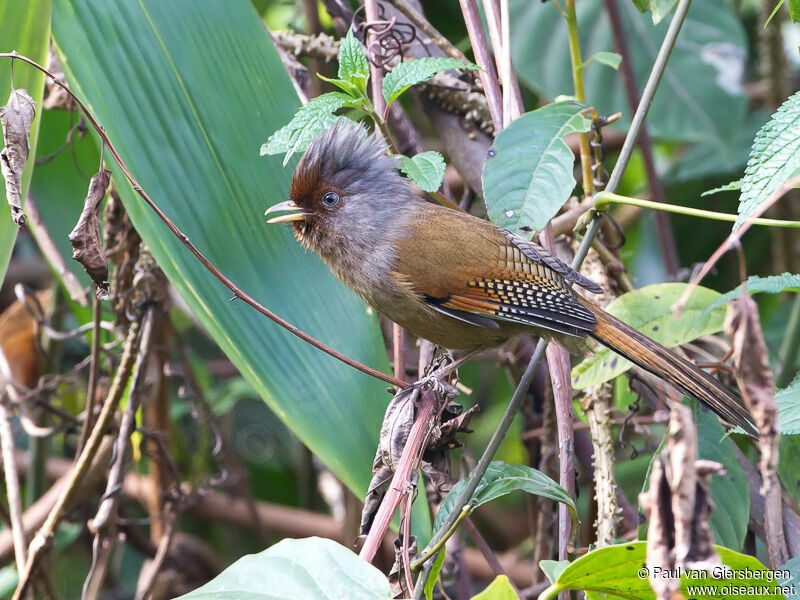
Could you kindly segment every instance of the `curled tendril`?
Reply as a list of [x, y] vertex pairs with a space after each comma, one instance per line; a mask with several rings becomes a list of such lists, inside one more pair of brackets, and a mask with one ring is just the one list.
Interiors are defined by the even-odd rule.
[[411, 24], [399, 22], [396, 16], [386, 17], [385, 8], [382, 4], [378, 4], [379, 20], [368, 22], [360, 15], [365, 10], [363, 5], [353, 13], [352, 24], [353, 31], [367, 49], [366, 54], [369, 61], [377, 67], [382, 68], [390, 64], [398, 57], [403, 61], [404, 55], [404, 48], [417, 39], [416, 30]]

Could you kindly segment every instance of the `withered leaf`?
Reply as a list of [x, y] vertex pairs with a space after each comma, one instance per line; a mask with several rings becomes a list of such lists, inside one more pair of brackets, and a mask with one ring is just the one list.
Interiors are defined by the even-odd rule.
[[30, 141], [29, 136], [35, 113], [36, 104], [28, 92], [22, 88], [11, 91], [7, 104], [0, 108], [0, 123], [2, 127], [4, 142], [4, 147], [0, 153], [0, 170], [5, 181], [6, 197], [11, 210], [12, 218], [17, 225], [21, 227], [25, 225], [25, 218], [22, 209], [22, 183], [23, 171], [29, 156]]
[[81, 264], [94, 283], [98, 286], [98, 292], [104, 294], [108, 293], [108, 267], [104, 254], [99, 225], [98, 210], [110, 182], [111, 172], [104, 169], [93, 176], [89, 183], [89, 187], [82, 212], [76, 225], [69, 235], [69, 239], [73, 249], [73, 258]]

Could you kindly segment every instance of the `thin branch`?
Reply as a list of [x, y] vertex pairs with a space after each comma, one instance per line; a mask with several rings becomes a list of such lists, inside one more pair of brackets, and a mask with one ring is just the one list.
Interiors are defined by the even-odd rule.
[[696, 287], [724, 254], [734, 247], [746, 232], [754, 223], [754, 219], [758, 217], [788, 192], [800, 185], [800, 175], [796, 175], [781, 185], [756, 209], [752, 215], [745, 220], [739, 228], [732, 232], [710, 257], [699, 271], [692, 279], [676, 305], [675, 312], [680, 313]]
[[58, 79], [49, 71], [31, 59], [16, 52], [0, 53], [0, 58], [10, 58], [23, 61], [38, 69], [52, 79], [54, 83], [62, 88], [73, 98], [101, 139], [133, 188], [145, 202], [151, 208], [167, 227], [201, 263], [209, 272], [234, 293], [235, 297], [240, 299], [268, 318], [294, 335], [333, 357], [362, 372], [392, 385], [402, 387], [407, 383], [354, 360], [324, 344], [268, 309], [245, 292], [223, 273], [191, 242], [189, 238], [154, 202], [132, 174], [103, 129], [84, 104], [65, 83]]
[[469, 62], [465, 55], [459, 50], [444, 36], [419, 12], [414, 7], [408, 0], [390, 0], [391, 3], [417, 27], [431, 39], [437, 47], [450, 57], [466, 62]]
[[493, 64], [490, 57], [482, 24], [475, 0], [459, 0], [471, 44], [478, 66], [480, 67], [479, 76], [483, 86], [489, 109], [496, 131], [500, 131], [503, 125], [502, 100], [500, 89]]
[[85, 416], [83, 428], [77, 446], [77, 454], [79, 455], [86, 442], [93, 426], [96, 403], [96, 391], [100, 368], [101, 325], [102, 309], [101, 301], [97, 294], [94, 294], [92, 305], [93, 310], [92, 339], [90, 358], [90, 368], [87, 389], [87, 394], [85, 408]]
[[[386, 111], [386, 104], [382, 91], [383, 73], [380, 67], [370, 60], [369, 62], [370, 70], [370, 81], [372, 93], [372, 101], [375, 112], [379, 115], [384, 115]], [[374, 35], [371, 29], [366, 26], [380, 20], [377, 0], [364, 0], [365, 15], [366, 17], [364, 25], [365, 36], [364, 42], [367, 48], [368, 55], [371, 54], [370, 50], [371, 42], [370, 38]]]
[[27, 224], [31, 231], [43, 255], [63, 284], [73, 301], [82, 306], [88, 306], [88, 300], [86, 292], [77, 277], [68, 267], [63, 257], [54, 242], [42, 219], [36, 201], [30, 192], [27, 197], [24, 210], [28, 218]]
[[[22, 522], [22, 503], [19, 484], [19, 480], [14, 457], [15, 449], [13, 433], [11, 428], [9, 411], [7, 406], [8, 398], [3, 398], [0, 402], [0, 447], [2, 451], [2, 459], [5, 477], [6, 489], [15, 555], [18, 572], [22, 572], [26, 562], [27, 549]], [[1, 358], [5, 363], [5, 356]], [[10, 384], [7, 389], [11, 388]]]
[[20, 580], [13, 596], [13, 600], [20, 600], [24, 597], [39, 561], [48, 547], [55, 533], [56, 528], [73, 496], [77, 493], [97, 451], [106, 429], [110, 423], [129, 378], [133, 362], [139, 329], [139, 323], [135, 321], [130, 324], [121, 361], [96, 424], [70, 474], [69, 480], [62, 489], [56, 502], [44, 523], [32, 540], [29, 547], [29, 553], [24, 569], [20, 571]]
[[[607, 10], [616, 48], [622, 59], [620, 70], [630, 111], [634, 113], [639, 103], [639, 92], [633, 70], [632, 58], [618, 8], [618, 0], [604, 0]], [[652, 145], [647, 128], [643, 122], [639, 139], [639, 147], [641, 151], [649, 188], [654, 202], [665, 202], [665, 194], [664, 189], [655, 167]], [[666, 270], [670, 277], [674, 277], [679, 267], [679, 259], [676, 245], [668, 217], [660, 213], [655, 214], [658, 237]]]
[[164, 564], [175, 536], [177, 520], [177, 512], [175, 508], [167, 506], [163, 512], [165, 524], [164, 525], [164, 531], [159, 542], [156, 554], [151, 563], [145, 567], [146, 573], [143, 569], [144, 582], [139, 585], [135, 596], [135, 600], [145, 600], [151, 597], [151, 593], [156, 581], [157, 576]]

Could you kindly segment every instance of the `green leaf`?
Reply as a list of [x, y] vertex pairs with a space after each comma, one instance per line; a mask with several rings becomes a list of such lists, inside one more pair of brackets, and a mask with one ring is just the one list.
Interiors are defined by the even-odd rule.
[[[665, 346], [672, 347], [688, 342], [698, 337], [722, 330], [725, 313], [724, 309], [719, 308], [705, 312], [706, 307], [720, 296], [718, 292], [700, 286], [695, 289], [680, 316], [673, 317], [673, 307], [686, 289], [687, 283], [665, 283], [652, 285], [626, 293], [612, 301], [606, 308], [608, 312]], [[605, 347], [598, 349], [572, 369], [572, 380], [574, 389], [584, 389], [610, 380], [628, 370], [633, 364]]]
[[800, 436], [792, 435], [781, 435], [779, 442], [779, 461], [777, 469], [779, 477], [783, 486], [786, 491], [796, 502], [800, 502]]
[[488, 215], [493, 222], [509, 230], [531, 237], [523, 228], [529, 228], [535, 231], [541, 230], [558, 211], [572, 193], [576, 183], [573, 173], [574, 155], [562, 138], [569, 133], [589, 131], [592, 122], [580, 114], [584, 106], [573, 102], [565, 101], [547, 105], [537, 110], [527, 113], [514, 121], [497, 136], [494, 145], [495, 155], [487, 160], [483, 168], [482, 180]]
[[710, 189], [702, 193], [700, 197], [704, 197], [716, 194], [720, 192], [727, 191], [741, 191], [742, 181], [743, 180], [739, 179], [729, 183], [725, 185]]
[[[494, 460], [489, 466], [471, 499], [471, 503], [476, 507], [517, 490], [544, 497], [563, 503], [574, 513], [576, 509], [573, 501], [563, 488], [543, 473], [531, 467], [520, 464], [509, 464]], [[434, 522], [434, 530], [438, 530], [455, 505], [456, 501], [468, 483], [470, 475], [455, 484], [441, 504]]]
[[[644, 567], [646, 558], [646, 542], [635, 542], [596, 549], [573, 561], [560, 575], [557, 582], [539, 596], [539, 600], [552, 600], [563, 590], [582, 590], [599, 594], [608, 594], [607, 598], [623, 598], [633, 600], [655, 600], [655, 595], [650, 586], [648, 579], [639, 574]], [[784, 599], [775, 589], [780, 585], [777, 581], [769, 581], [767, 576], [746, 578], [746, 570], [762, 572], [768, 570], [756, 558], [719, 546], [715, 546], [723, 564], [731, 569], [717, 568], [716, 576], [706, 576], [697, 571], [692, 571], [698, 579], [691, 578], [685, 573], [681, 579], [681, 589], [686, 597], [696, 600], [716, 600], [720, 598], [744, 598], [748, 596], [723, 593], [724, 586], [767, 586], [768, 594], [757, 596], [761, 598]], [[691, 595], [688, 591], [689, 586], [705, 586], [714, 592], [703, 594], [695, 590]], [[730, 572], [734, 577], [725, 577]]]
[[475, 596], [470, 600], [518, 600], [518, 596], [506, 575], [498, 575], [483, 591]]
[[355, 36], [352, 27], [351, 27], [341, 42], [339, 52], [339, 57], [338, 78], [341, 80], [349, 81], [362, 90], [366, 90], [366, 83], [369, 77], [370, 70], [368, 61], [360, 42]]
[[790, 386], [776, 392], [775, 397], [778, 413], [778, 419], [780, 432], [784, 435], [793, 435], [800, 434], [800, 383], [796, 378]]
[[800, 0], [789, 0], [789, 11], [792, 22], [796, 23], [800, 21]]
[[446, 549], [442, 548], [437, 555], [424, 586], [424, 593], [427, 600], [433, 600], [433, 592], [445, 559], [446, 553]]
[[[727, 0], [704, 0], [692, 3], [647, 117], [648, 129], [652, 137], [663, 140], [712, 142], [721, 151], [726, 149], [744, 120], [748, 102], [742, 83], [748, 48], [747, 36], [736, 12]], [[511, 51], [521, 83], [548, 99], [574, 92], [567, 40], [566, 23], [553, 3], [531, 2], [527, 0], [510, 0]], [[668, 26], [667, 19], [655, 28], [648, 15], [642, 15], [631, 2], [617, 2], [638, 89], [643, 89]], [[617, 126], [627, 131], [631, 116], [621, 75], [610, 69], [586, 69], [585, 74], [585, 95], [602, 115], [623, 111], [623, 117]], [[615, 47], [604, 0], [582, 0], [576, 3], [579, 35], [585, 57]]]
[[553, 560], [540, 560], [539, 566], [549, 581], [553, 583], [557, 580], [559, 576], [570, 564], [568, 560], [563, 560], [559, 561]]
[[477, 65], [448, 57], [429, 57], [413, 60], [409, 60], [399, 63], [385, 76], [382, 87], [383, 95], [387, 105], [391, 104], [399, 95], [412, 86], [430, 80], [437, 72], [453, 69], [462, 69], [473, 70], [478, 69]]
[[417, 154], [413, 157], [402, 156], [400, 162], [399, 169], [406, 175], [421, 189], [427, 192], [436, 192], [441, 186], [443, 181], [445, 169], [445, 161], [440, 153], [433, 151], [426, 151]]
[[284, 167], [295, 153], [302, 153], [317, 135], [336, 121], [336, 111], [346, 106], [354, 106], [358, 104], [358, 100], [347, 94], [339, 92], [328, 92], [312, 99], [298, 110], [289, 123], [272, 134], [266, 143], [261, 146], [260, 155], [269, 155], [286, 153], [283, 162]]
[[787, 600], [800, 600], [800, 556], [796, 556], [779, 567], [779, 571], [789, 571], [789, 578], [780, 578], [779, 582], [783, 587], [790, 586], [794, 593], [786, 594]]
[[774, 115], [758, 132], [753, 143], [743, 179], [738, 211], [739, 217], [732, 227], [734, 231], [738, 229], [747, 217], [755, 213], [760, 206], [783, 184], [800, 171], [800, 91], [787, 99]]
[[750, 511], [750, 497], [746, 479], [739, 463], [733, 441], [727, 436], [716, 415], [710, 411], [695, 404], [695, 415], [698, 443], [698, 458], [720, 462], [726, 469], [726, 475], [713, 474], [710, 484], [711, 497], [715, 508], [708, 519], [716, 543], [741, 552], [745, 538]]
[[180, 600], [287, 600], [291, 599], [338, 600], [391, 600], [392, 594], [388, 580], [379, 570], [360, 558], [350, 550], [331, 540], [313, 537], [304, 539], [285, 539], [262, 552], [241, 558], [208, 583], [180, 597]]
[[[750, 276], [744, 284], [747, 290], [751, 295], [763, 292], [773, 294], [789, 291], [794, 292], [800, 291], [800, 275], [795, 275], [787, 273], [764, 277], [754, 276]], [[704, 309], [704, 313], [718, 308], [725, 305], [731, 300], [741, 295], [742, 284], [728, 292], [718, 297]]]
[[[23, 2], [16, 0], [0, 0], [0, 52], [9, 52], [14, 50], [42, 64], [47, 62], [51, 17], [50, 0], [30, 0]], [[23, 172], [21, 195], [24, 202], [30, 182], [37, 153], [37, 143], [41, 116], [45, 77], [41, 72], [17, 60], [14, 65], [14, 88], [27, 90], [36, 103], [36, 111], [29, 138], [30, 144], [29, 157]], [[4, 277], [18, 231], [17, 225], [12, 221], [10, 209], [6, 201], [4, 180], [0, 176], [0, 282]], [[10, 81], [11, 59], [0, 59], [0, 107], [6, 103], [11, 91]], [[2, 146], [2, 138], [0, 134], [0, 149]]]
[[615, 70], [618, 69], [623, 59], [621, 55], [613, 52], [600, 51], [593, 54], [591, 60], [608, 66]]
[[653, 24], [658, 25], [669, 13], [677, 2], [677, 0], [633, 0], [636, 7], [642, 12], [651, 11]]
[[[276, 157], [260, 158], [257, 150], [265, 135], [290, 120], [300, 102], [257, 13], [248, 2], [221, 3], [213, 0], [54, 0], [54, 36], [70, 87], [85, 100], [145, 190], [211, 261], [241, 288], [303, 330], [357, 360], [386, 371], [389, 366], [377, 318], [367, 312], [364, 303], [334, 278], [324, 264], [297, 244], [288, 227], [264, 224], [264, 208], [287, 198], [291, 174]], [[297, 339], [240, 301], [230, 302], [231, 292], [215, 280], [143, 202], [114, 168], [114, 181], [135, 227], [182, 298], [231, 361], [276, 414], [357, 495], [367, 490], [380, 425], [389, 399], [383, 383], [358, 372]]]

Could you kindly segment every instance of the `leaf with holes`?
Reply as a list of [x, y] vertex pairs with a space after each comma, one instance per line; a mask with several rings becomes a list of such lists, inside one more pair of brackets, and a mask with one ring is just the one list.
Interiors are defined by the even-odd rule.
[[550, 104], [523, 115], [514, 121], [496, 137], [492, 155], [485, 163], [482, 178], [488, 215], [493, 222], [505, 228], [530, 238], [533, 231], [541, 230], [558, 211], [572, 193], [576, 183], [573, 173], [574, 155], [562, 138], [569, 133], [589, 131], [592, 122], [582, 115], [583, 105], [569, 101]]
[[[519, 464], [509, 464], [499, 461], [494, 461], [489, 466], [486, 472], [471, 498], [471, 503], [476, 507], [517, 490], [544, 497], [564, 503], [574, 515], [576, 510], [573, 500], [563, 488], [543, 473], [533, 468]], [[440, 506], [434, 522], [434, 530], [438, 530], [455, 505], [456, 501], [468, 483], [470, 475], [455, 484]]]
[[369, 63], [360, 42], [355, 36], [352, 27], [351, 27], [346, 35], [342, 40], [340, 45], [338, 58], [339, 62], [338, 73], [338, 79], [348, 81], [356, 85], [359, 90], [366, 91], [366, 83], [369, 77]]
[[[673, 307], [686, 289], [687, 283], [665, 283], [647, 286], [619, 296], [606, 307], [606, 311], [667, 347], [672, 347], [688, 342], [701, 336], [721, 331], [726, 311], [720, 306], [706, 313], [705, 308], [720, 296], [718, 292], [702, 287], [696, 287], [679, 317], [673, 317]], [[584, 389], [610, 380], [628, 370], [633, 363], [602, 346], [572, 369], [572, 381], [574, 389]]]
[[336, 121], [336, 111], [347, 106], [350, 107], [358, 105], [358, 100], [345, 93], [339, 92], [330, 92], [314, 98], [298, 110], [290, 122], [272, 134], [266, 143], [261, 146], [260, 155], [269, 155], [285, 153], [283, 163], [284, 167], [294, 154], [303, 152], [317, 135]]
[[477, 65], [448, 57], [429, 57], [420, 59], [403, 61], [395, 66], [385, 77], [383, 81], [383, 95], [387, 105], [391, 104], [400, 95], [411, 86], [430, 80], [437, 72], [453, 69], [462, 69], [473, 70], [478, 69]]
[[435, 192], [440, 188], [443, 180], [445, 169], [445, 161], [440, 153], [433, 151], [425, 151], [417, 154], [413, 157], [402, 156], [400, 162], [399, 169], [406, 175], [421, 189], [427, 192]]
[[[642, 578], [640, 574], [645, 563], [647, 542], [634, 542], [609, 546], [591, 551], [574, 561], [560, 573], [556, 582], [539, 596], [539, 600], [554, 600], [562, 590], [585, 590], [589, 598], [644, 600], [655, 600], [655, 595], [647, 578]], [[766, 587], [766, 594], [758, 596], [767, 599], [783, 599], [778, 590], [779, 582], [769, 578], [766, 567], [755, 558], [720, 546], [715, 546], [721, 560], [730, 569], [720, 571], [721, 576], [714, 577], [707, 575], [689, 579], [685, 573], [681, 579], [681, 588], [685, 596], [698, 600], [715, 600], [722, 597], [738, 597], [724, 591], [725, 586], [731, 587], [752, 588], [755, 582]], [[697, 586], [692, 594], [688, 593], [688, 586]], [[746, 570], [758, 572], [755, 577]]]
[[344, 598], [351, 600], [390, 600], [392, 596], [389, 581], [379, 570], [360, 558], [350, 550], [331, 540], [313, 537], [304, 539], [285, 539], [262, 552], [241, 558], [208, 583], [182, 596], [178, 600], [210, 600], [214, 599], [239, 600], [280, 600], [295, 599], [338, 600]]
[[742, 181], [740, 200], [738, 211], [739, 215], [733, 227], [734, 231], [740, 227], [747, 217], [754, 214], [764, 202], [768, 200], [775, 191], [789, 179], [800, 172], [800, 91], [786, 101], [756, 135]]

